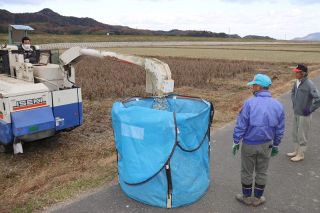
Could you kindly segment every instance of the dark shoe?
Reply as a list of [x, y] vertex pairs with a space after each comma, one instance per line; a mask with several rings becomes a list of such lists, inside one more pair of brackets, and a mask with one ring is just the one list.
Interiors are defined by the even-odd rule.
[[252, 203], [252, 205], [256, 207], [266, 202], [266, 200], [264, 196], [262, 196], [259, 198], [254, 197]]
[[252, 203], [252, 198], [250, 197], [244, 197], [243, 194], [238, 194], [235, 196], [236, 200], [237, 200], [242, 203], [246, 205], [251, 205]]

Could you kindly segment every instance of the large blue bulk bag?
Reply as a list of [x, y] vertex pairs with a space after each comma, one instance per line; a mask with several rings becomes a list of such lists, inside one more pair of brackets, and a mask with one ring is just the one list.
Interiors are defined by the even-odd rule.
[[120, 186], [123, 192], [128, 196], [138, 201], [151, 205], [166, 208], [177, 207], [193, 203], [202, 197], [206, 192], [209, 186], [210, 180], [209, 164], [210, 148], [210, 128], [213, 116], [213, 107], [211, 103], [201, 99], [197, 98], [174, 95], [166, 96], [167, 110], [158, 110], [153, 108], [155, 100], [154, 98], [131, 98], [125, 101], [119, 102], [114, 102], [112, 110], [112, 123], [114, 132], [116, 147], [118, 154], [118, 177]]

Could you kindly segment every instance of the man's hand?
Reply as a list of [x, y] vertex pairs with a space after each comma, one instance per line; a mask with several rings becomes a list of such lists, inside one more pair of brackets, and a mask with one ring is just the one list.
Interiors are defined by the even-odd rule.
[[306, 108], [303, 110], [303, 115], [305, 116], [309, 116], [311, 113], [310, 109]]
[[239, 144], [233, 143], [232, 149], [233, 151], [233, 155], [236, 155], [237, 151], [239, 150], [240, 146]]
[[276, 156], [279, 152], [278, 147], [274, 146], [272, 148], [271, 155], [272, 157]]

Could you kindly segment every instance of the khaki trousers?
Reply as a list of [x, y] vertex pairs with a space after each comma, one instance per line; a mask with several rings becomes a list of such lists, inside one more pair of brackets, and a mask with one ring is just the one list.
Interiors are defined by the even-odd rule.
[[305, 152], [307, 148], [308, 138], [308, 133], [311, 125], [312, 115], [306, 116], [294, 115], [293, 122], [293, 140], [295, 148], [295, 150]]

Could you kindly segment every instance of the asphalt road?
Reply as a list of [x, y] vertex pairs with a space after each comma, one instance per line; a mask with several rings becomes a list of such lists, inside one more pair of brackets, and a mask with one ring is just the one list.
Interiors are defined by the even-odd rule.
[[[235, 212], [276, 212], [299, 213], [303, 212], [312, 213], [320, 213], [320, 138], [320, 110], [316, 111], [313, 115], [312, 127], [310, 131], [310, 135], [308, 149], [304, 161], [296, 163], [290, 161], [285, 154], [293, 149], [291, 133], [292, 133], [292, 112], [289, 94], [285, 94], [279, 100], [284, 104], [286, 111], [286, 133], [281, 145], [279, 155], [271, 159], [269, 170], [268, 183], [265, 191], [265, 195], [267, 202], [263, 205], [255, 208], [242, 205], [234, 199], [235, 194], [241, 192], [240, 177], [240, 153], [235, 157], [231, 153], [233, 124], [229, 124], [224, 128], [212, 133], [212, 140], [216, 141], [212, 149], [211, 162], [211, 185], [206, 195], [198, 202], [190, 206], [170, 210], [151, 207], [137, 202], [125, 196], [118, 185], [103, 188], [74, 202], [57, 206], [49, 210], [49, 212], [62, 212], [67, 213], [75, 212], [79, 213], [84, 212], [137, 212], [141, 213], [146, 212], [188, 212], [192, 213]], [[313, 80], [320, 90], [320, 78]]]

